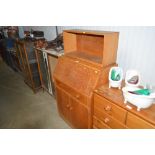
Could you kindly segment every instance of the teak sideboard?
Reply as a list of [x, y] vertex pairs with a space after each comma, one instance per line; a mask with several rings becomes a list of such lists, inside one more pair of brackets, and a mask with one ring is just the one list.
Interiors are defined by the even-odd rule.
[[66, 30], [63, 32], [64, 42], [64, 56], [60, 57], [54, 71], [54, 80], [56, 89], [56, 93], [57, 105], [59, 113], [62, 117], [71, 127], [76, 128], [92, 128], [92, 112], [93, 96], [93, 92], [95, 88], [108, 82], [108, 74], [111, 67], [116, 65], [116, 60], [118, 43], [119, 33], [117, 32], [106, 32], [96, 31], [74, 30]]

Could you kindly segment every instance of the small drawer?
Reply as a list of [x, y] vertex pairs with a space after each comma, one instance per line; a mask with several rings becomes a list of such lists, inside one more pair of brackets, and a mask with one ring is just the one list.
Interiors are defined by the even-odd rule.
[[107, 114], [103, 112], [99, 111], [101, 110], [95, 109], [94, 111], [94, 115], [105, 124], [111, 128], [114, 129], [123, 129], [128, 127], [124, 126], [126, 125], [122, 123], [113, 118]]
[[133, 129], [131, 128], [136, 129], [148, 129], [155, 128], [155, 126], [148, 122], [144, 120], [133, 114], [129, 112], [128, 111], [126, 125], [127, 125], [129, 129], [130, 128]]
[[98, 119], [94, 116], [93, 117], [93, 128], [102, 129], [109, 129], [111, 128], [100, 120]]
[[87, 104], [86, 99], [87, 98], [83, 95], [79, 93], [70, 87], [61, 82], [57, 80], [55, 80], [55, 82], [56, 86], [57, 86], [63, 89], [69, 94], [77, 100], [86, 105]]
[[96, 94], [94, 96], [94, 108], [97, 109], [98, 109], [111, 116], [115, 118], [120, 121], [120, 122], [125, 123], [126, 115], [127, 114], [126, 110], [125, 110], [122, 108], [116, 105], [110, 101], [109, 101], [103, 97], [100, 96]]

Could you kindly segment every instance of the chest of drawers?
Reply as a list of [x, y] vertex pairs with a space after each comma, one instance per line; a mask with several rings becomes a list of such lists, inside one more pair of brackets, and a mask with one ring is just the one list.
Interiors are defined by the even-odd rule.
[[155, 105], [152, 105], [150, 108], [146, 109], [142, 109], [139, 113], [136, 109], [136, 107], [128, 103], [127, 105], [131, 107], [129, 110], [123, 102], [124, 100], [121, 90], [120, 90], [113, 88], [108, 89], [108, 85], [104, 85], [94, 91], [94, 95], [93, 114], [93, 128], [98, 128], [102, 129], [106, 128], [119, 129], [129, 128], [130, 129], [147, 129], [155, 128]]

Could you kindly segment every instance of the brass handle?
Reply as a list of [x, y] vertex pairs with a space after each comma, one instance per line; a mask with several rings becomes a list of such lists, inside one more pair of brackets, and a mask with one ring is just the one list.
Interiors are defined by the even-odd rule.
[[105, 118], [104, 121], [106, 123], [107, 123], [111, 120], [109, 118]]
[[98, 72], [96, 69], [95, 73], [97, 74]]
[[73, 108], [71, 107], [69, 108], [70, 112]]
[[71, 106], [68, 104], [65, 106], [68, 108]]
[[98, 90], [96, 89], [93, 91], [98, 92]]
[[77, 94], [76, 97], [78, 100], [80, 97], [80, 95]]
[[106, 110], [104, 111], [110, 111], [111, 110], [111, 106], [107, 105], [104, 109]]
[[77, 60], [74, 62], [79, 63], [79, 61]]

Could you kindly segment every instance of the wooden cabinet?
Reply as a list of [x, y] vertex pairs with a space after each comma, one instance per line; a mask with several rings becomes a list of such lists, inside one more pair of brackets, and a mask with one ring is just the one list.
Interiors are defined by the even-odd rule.
[[41, 88], [41, 83], [39, 73], [38, 67], [38, 63], [36, 57], [34, 47], [34, 43], [32, 41], [26, 40], [28, 41], [24, 40], [22, 41], [18, 41], [16, 42], [16, 46], [19, 51], [19, 60], [22, 71], [24, 78], [25, 83], [32, 88], [35, 93], [37, 90]]
[[74, 128], [88, 128], [88, 113], [87, 108], [83, 105], [77, 100], [62, 88], [58, 87], [56, 87], [57, 93], [57, 101], [58, 109], [60, 114], [64, 119], [66, 121]]
[[44, 89], [48, 92], [55, 97], [55, 88], [53, 78], [53, 72], [57, 63], [58, 57], [59, 57], [63, 55], [63, 50], [62, 50], [58, 52], [56, 50], [52, 49], [48, 49], [48, 50], [41, 48], [35, 48], [36, 56], [38, 62], [38, 66], [40, 75], [41, 82], [43, 89]]
[[66, 91], [61, 88], [57, 87], [57, 104], [59, 112], [61, 115], [66, 121], [69, 120], [69, 108], [70, 106], [69, 101], [69, 97], [68, 93], [64, 92]]
[[37, 62], [38, 60], [38, 65], [40, 76], [41, 82], [43, 89], [47, 90], [49, 93], [53, 95], [52, 86], [51, 84], [52, 80], [51, 82], [51, 77], [49, 68], [49, 64], [48, 60], [47, 53], [45, 52], [41, 49], [36, 48], [35, 50], [36, 54]]
[[147, 109], [142, 109], [139, 113], [136, 109], [136, 107], [130, 104], [127, 105], [131, 107], [131, 109], [127, 108], [123, 101], [124, 101], [123, 95], [121, 91], [115, 88], [108, 88], [108, 83], [107, 85], [105, 84], [105, 85], [100, 87], [94, 91], [94, 95], [93, 112], [93, 128], [98, 128], [102, 129], [106, 128], [119, 129], [129, 128], [134, 129], [155, 128], [155, 105], [154, 105]]
[[[93, 93], [94, 89], [98, 86], [102, 84], [107, 83], [108, 79], [108, 74], [111, 67], [116, 65], [115, 60], [116, 62], [116, 57], [118, 41], [118, 32], [103, 32], [72, 30], [67, 30], [63, 32], [64, 40], [64, 56], [60, 57], [54, 71], [54, 82], [56, 86], [56, 95], [59, 113], [72, 127], [77, 128], [92, 128], [92, 113]], [[68, 110], [66, 111], [66, 105]]]

